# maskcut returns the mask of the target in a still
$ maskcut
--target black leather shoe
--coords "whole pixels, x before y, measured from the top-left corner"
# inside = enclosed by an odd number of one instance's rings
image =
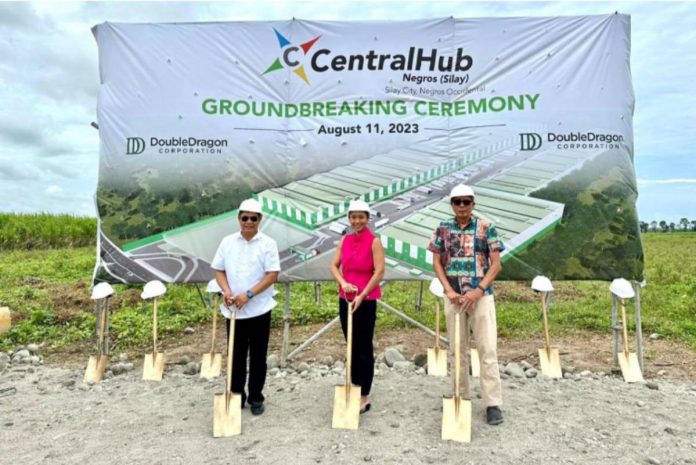
[[[487,422],[490,425],[498,425],[503,423],[503,416],[500,408],[496,406],[488,407],[487,408],[486,412]]]
[[[255,415],[260,415],[264,413],[265,409],[263,402],[264,401],[259,401],[261,402],[250,402],[250,409],[252,414]]]

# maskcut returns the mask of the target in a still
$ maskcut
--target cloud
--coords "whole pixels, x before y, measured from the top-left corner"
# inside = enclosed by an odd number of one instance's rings
[[[64,191],[63,190],[62,187],[61,187],[57,185],[50,185],[45,191],[45,193],[50,195],[59,194]]]
[[[639,179],[637,181],[639,185],[653,185],[676,184],[696,184],[696,178],[675,178],[671,179],[653,179],[655,180]]]

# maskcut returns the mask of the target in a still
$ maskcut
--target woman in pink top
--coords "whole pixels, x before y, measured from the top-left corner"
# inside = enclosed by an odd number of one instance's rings
[[[343,237],[337,247],[331,266],[332,274],[339,285],[339,311],[344,337],[347,333],[347,321],[348,301],[353,301],[353,336],[352,357],[353,361],[351,377],[353,383],[361,387],[361,413],[368,411],[371,405],[368,398],[374,376],[374,367],[373,338],[376,319],[376,300],[382,297],[379,284],[384,274],[385,264],[384,252],[381,242],[368,228],[369,216],[369,206],[363,200],[353,200],[349,205],[348,216],[353,232]]]

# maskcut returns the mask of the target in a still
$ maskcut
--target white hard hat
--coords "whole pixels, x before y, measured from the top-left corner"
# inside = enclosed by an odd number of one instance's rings
[[[632,298],[635,296],[635,292],[630,282],[623,278],[617,278],[619,279],[614,279],[610,285],[610,291],[618,297],[623,299]]]
[[[238,209],[239,213],[240,212],[244,211],[249,212],[262,214],[262,209],[261,205],[257,200],[253,199],[245,199],[240,205]]]
[[[451,198],[469,196],[474,197],[474,193],[473,189],[469,186],[462,184],[457,184],[451,191],[449,197]]]
[[[114,290],[110,284],[105,282],[103,282],[96,285],[92,290],[91,299],[96,300],[103,299],[110,296],[114,294]]]
[[[141,299],[149,299],[154,297],[158,297],[166,293],[166,288],[162,282],[158,280],[154,280],[147,283],[146,284],[142,293],[141,294]]]
[[[221,293],[222,291],[216,279],[213,279],[208,282],[206,289],[206,292],[211,293]]]
[[[429,288],[430,292],[437,297],[443,297],[444,293],[444,289],[442,285],[442,284],[438,278],[434,278],[431,282]]]
[[[364,201],[360,199],[356,199],[358,200],[352,200],[349,205],[348,212],[353,212],[360,211],[364,212],[369,213],[370,209],[368,204]]]
[[[554,290],[551,282],[548,277],[542,276],[536,276],[533,280],[531,286],[533,290],[543,292],[550,292]]]

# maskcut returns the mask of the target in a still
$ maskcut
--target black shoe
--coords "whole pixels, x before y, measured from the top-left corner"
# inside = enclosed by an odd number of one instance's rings
[[[364,406],[360,408],[360,414],[361,414],[365,413],[369,411],[371,407],[371,403],[369,401],[368,403],[364,405]]]
[[[487,422],[490,425],[498,425],[503,423],[503,417],[500,408],[496,406],[488,407],[487,408],[486,412]]]
[[[255,402],[251,401],[253,402],[250,402],[250,409],[252,414],[255,415],[260,415],[264,413],[265,409],[263,402],[264,401],[259,401]]]

